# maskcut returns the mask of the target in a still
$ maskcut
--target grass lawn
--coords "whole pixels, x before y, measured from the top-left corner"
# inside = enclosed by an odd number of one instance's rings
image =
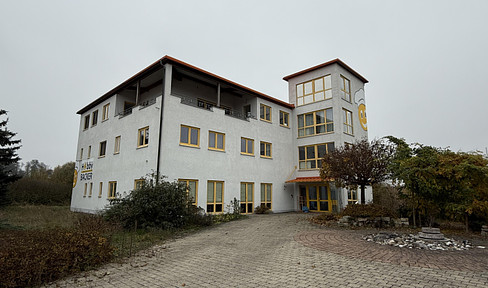
[[[79,213],[70,212],[69,206],[55,206],[33,205],[24,205],[22,206],[8,206],[0,209],[0,229],[12,228],[15,229],[46,229],[58,227],[67,228],[73,226],[82,215]]]

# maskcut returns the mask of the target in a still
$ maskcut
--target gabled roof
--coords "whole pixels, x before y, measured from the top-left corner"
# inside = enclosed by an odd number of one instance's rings
[[[338,58],[315,66],[309,68],[292,74],[287,76],[283,77],[283,80],[287,81],[290,79],[308,72],[328,66],[328,65],[337,64],[341,66],[352,74],[358,78],[364,83],[368,83],[368,80],[366,79],[343,62],[339,59]]]
[[[270,101],[288,108],[293,109],[294,105],[270,96],[237,83],[187,63],[167,55],[166,55],[120,84],[103,95],[77,112],[77,114],[82,114],[99,104],[130,85],[135,81],[142,78],[159,69],[166,63],[172,64],[176,66],[183,67],[194,72],[201,73],[209,77],[231,86],[233,86],[255,95],[260,98]]]

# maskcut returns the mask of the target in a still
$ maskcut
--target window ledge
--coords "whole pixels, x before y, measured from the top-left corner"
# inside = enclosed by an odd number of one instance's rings
[[[112,154],[116,155],[120,154],[120,152],[115,152]]]
[[[148,144],[146,145],[139,146],[135,149],[139,149],[146,148],[148,147]],[[114,154],[115,154],[115,153],[114,152]],[[117,152],[117,154],[118,154],[118,153]]]
[[[221,152],[225,153],[226,152],[224,148],[222,151],[222,149],[208,148],[209,151]]]
[[[280,124],[280,126],[286,128],[290,129],[290,127],[285,125]]]
[[[105,155],[101,156],[99,156],[98,159],[105,158]]]
[[[104,118],[101,122],[101,123],[105,122],[109,120],[109,118],[105,119]]]
[[[267,156],[265,156],[261,155],[260,158],[272,160],[274,158]]]
[[[240,154],[244,156],[256,157],[255,156],[254,154],[250,154],[241,152]]]
[[[260,118],[260,120],[267,123],[272,124],[272,121],[270,120],[268,120]]]
[[[200,149],[200,146],[196,146],[187,144],[180,143],[179,146],[187,147],[192,148]]]

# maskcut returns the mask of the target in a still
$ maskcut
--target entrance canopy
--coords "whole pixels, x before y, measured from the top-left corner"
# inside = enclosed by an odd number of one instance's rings
[[[284,183],[303,183],[320,182],[326,182],[325,180],[318,176],[314,177],[298,177],[292,180],[289,180]],[[328,179],[327,179],[327,181],[332,181]]]

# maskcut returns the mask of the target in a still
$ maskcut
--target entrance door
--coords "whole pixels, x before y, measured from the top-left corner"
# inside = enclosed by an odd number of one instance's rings
[[[299,189],[300,191],[300,196],[302,196],[306,205],[310,211],[319,212],[331,212],[332,210],[331,192],[328,184],[310,184],[308,185],[300,185]]]

